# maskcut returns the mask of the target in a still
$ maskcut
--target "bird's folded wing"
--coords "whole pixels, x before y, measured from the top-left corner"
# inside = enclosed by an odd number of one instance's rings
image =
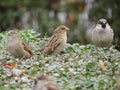
[[[49,90],[60,90],[58,86],[52,83],[50,83],[46,85],[48,89]]]
[[[22,41],[22,43],[24,50],[25,50],[31,54],[32,55],[34,54],[32,52],[26,43]]]
[[[55,36],[52,36],[48,42],[41,50],[41,54],[49,54],[53,53],[56,48],[61,44],[62,40],[62,38],[58,36],[54,35]]]

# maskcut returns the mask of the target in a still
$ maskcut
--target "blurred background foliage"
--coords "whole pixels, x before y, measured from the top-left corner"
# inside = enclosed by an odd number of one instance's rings
[[[68,42],[72,43],[79,42],[80,44],[84,44],[91,43],[91,35],[92,29],[96,24],[99,18],[106,18],[113,29],[115,34],[114,43],[114,44],[118,46],[119,47],[115,47],[120,49],[119,44],[120,46],[120,30],[119,32],[120,26],[120,0],[3,0],[1,1],[0,2],[0,30],[1,32],[7,30],[15,28],[20,29],[27,29],[29,28],[41,33],[41,37],[44,37],[45,35],[49,36],[51,35],[53,31],[58,25],[63,24],[69,27],[70,29],[70,31],[68,33]]]

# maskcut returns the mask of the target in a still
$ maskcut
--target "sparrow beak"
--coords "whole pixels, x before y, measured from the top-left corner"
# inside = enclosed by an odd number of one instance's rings
[[[38,81],[38,78],[35,77],[31,78],[35,81]]]
[[[67,28],[65,29],[68,31],[71,29]]]

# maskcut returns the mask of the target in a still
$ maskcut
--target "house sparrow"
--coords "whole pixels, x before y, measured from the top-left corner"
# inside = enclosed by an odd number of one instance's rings
[[[97,24],[95,28],[94,30],[93,28],[92,39],[93,44],[94,44],[99,47],[105,47],[111,45],[111,42],[112,44],[114,34],[112,29],[107,22],[107,20],[105,19],[100,19]]]
[[[66,35],[68,30],[70,29],[66,27],[67,26],[61,25],[59,26],[54,30],[53,34],[49,40],[45,45],[46,46],[42,46],[44,47],[40,50],[41,54],[49,54],[62,52],[60,51],[63,50],[66,44],[67,40],[67,35]]]
[[[33,79],[34,81],[34,85],[32,90],[60,90],[60,89],[57,85],[52,83],[45,74],[40,74],[36,75]]]
[[[17,58],[21,58],[25,59],[30,58],[33,54],[27,44],[24,42],[22,40],[17,32],[18,31],[13,30],[9,30],[11,31],[8,31],[7,36],[7,48],[10,53],[15,57]]]
[[[117,87],[118,89],[116,90],[120,90],[120,69],[117,76]]]

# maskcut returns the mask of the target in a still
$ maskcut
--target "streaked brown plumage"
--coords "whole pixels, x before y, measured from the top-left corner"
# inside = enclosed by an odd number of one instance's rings
[[[31,57],[32,55],[33,57],[33,54],[30,49],[28,45],[24,42],[22,40],[17,32],[18,31],[13,30],[9,30],[11,31],[8,31],[7,38],[7,48],[10,53],[15,57],[17,58],[21,58],[26,59]]]
[[[39,74],[37,75],[33,78],[34,82],[33,90],[60,90],[60,89],[57,85],[52,83],[45,74]]]
[[[66,26],[62,25],[58,26],[54,31],[53,34],[49,40],[45,45],[46,46],[42,46],[44,47],[40,50],[41,54],[49,54],[62,52],[60,51],[63,50],[66,44],[67,40],[67,31],[69,30]]]
[[[93,44],[99,47],[106,47],[112,44],[114,34],[113,31],[107,22],[107,20],[105,19],[100,19],[97,24],[95,28],[94,30],[93,28],[92,39]]]

